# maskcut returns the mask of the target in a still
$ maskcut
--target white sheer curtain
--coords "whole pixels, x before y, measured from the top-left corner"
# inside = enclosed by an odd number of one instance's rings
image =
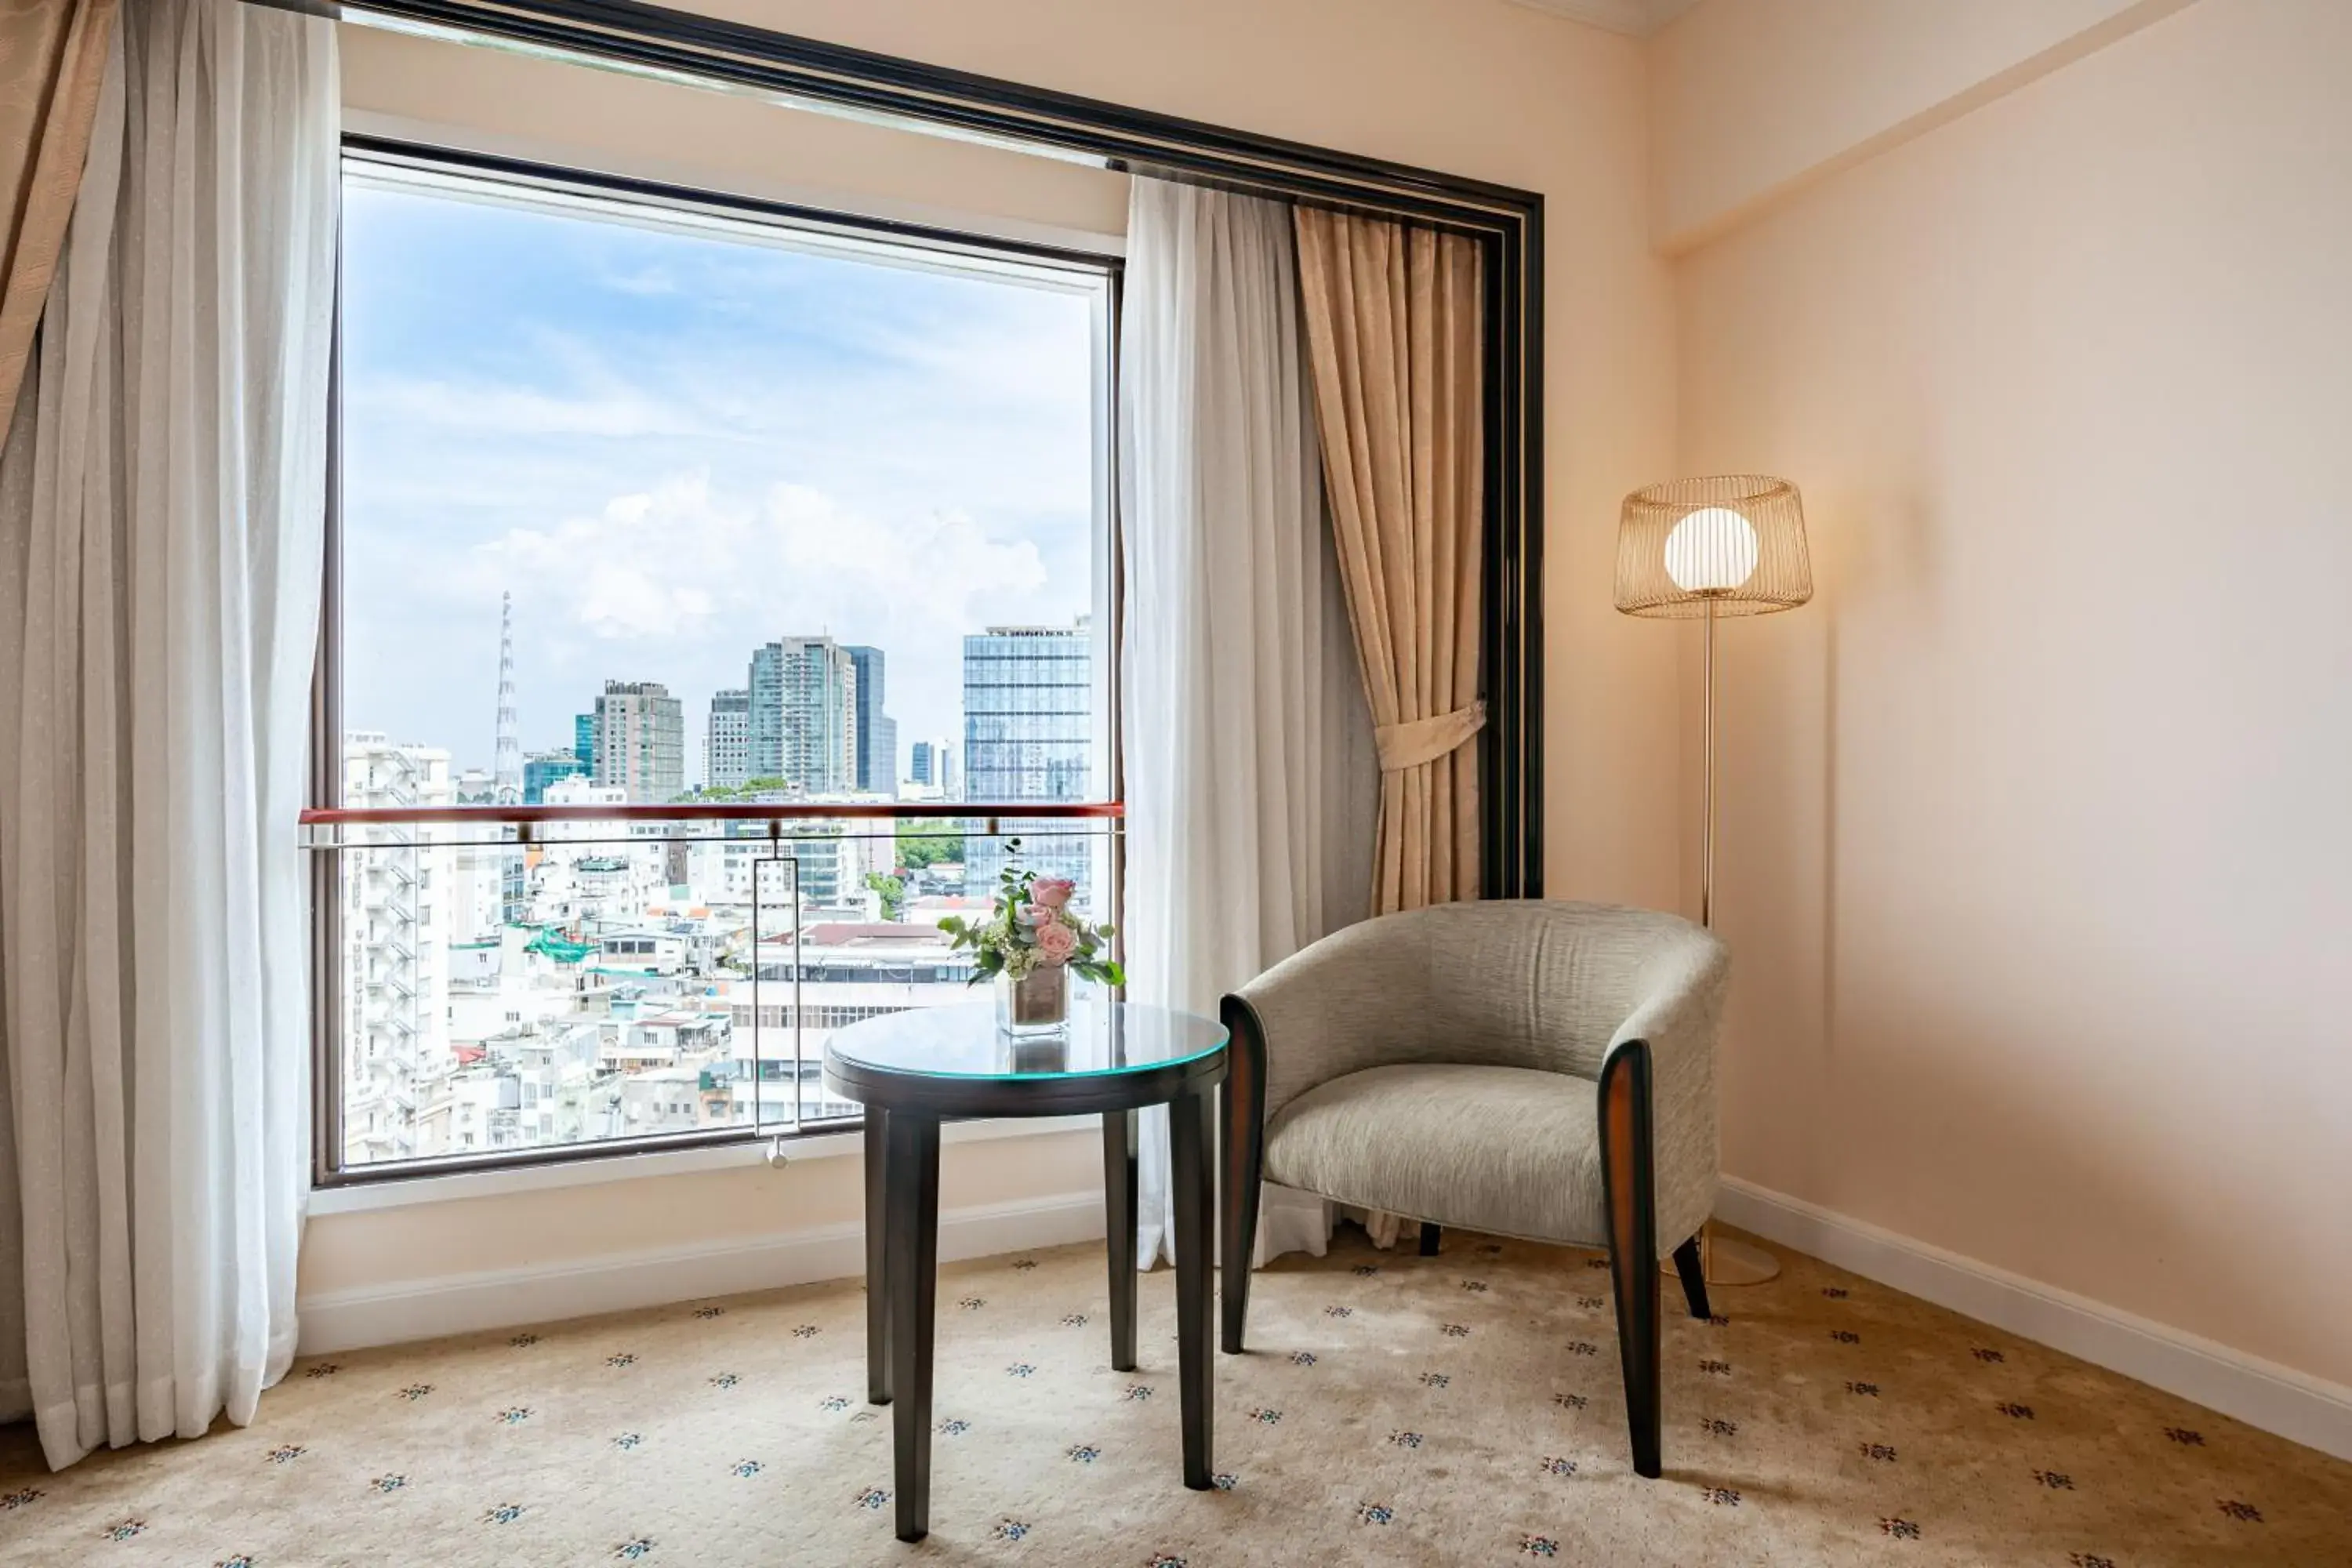
[[[1367,914],[1378,773],[1371,731],[1324,511],[1318,450],[1302,353],[1291,215],[1286,205],[1138,177],[1130,198],[1120,371],[1124,555],[1124,783],[1129,809],[1124,905],[1130,995],[1213,1016],[1221,995],[1332,929]],[[1167,1117],[1160,1110],[1141,1121],[1139,1261],[1150,1268],[1169,1240]],[[1268,1188],[1258,1256],[1326,1246],[1329,1218],[1322,1201]]]
[[[227,0],[128,0],[68,242],[0,467],[0,1028],[7,1135],[0,1144],[0,1201],[22,1213],[20,1252],[0,1260],[0,1296],[22,1310],[0,1321],[1,1402],[32,1412],[49,1463],[61,1468],[98,1446],[203,1433],[222,1411],[242,1424],[289,1363],[309,1123],[306,881],[293,831],[306,770],[309,685],[319,609],[340,117],[332,24]]]

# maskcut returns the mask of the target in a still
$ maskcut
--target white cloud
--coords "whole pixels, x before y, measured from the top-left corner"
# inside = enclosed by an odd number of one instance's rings
[[[1033,539],[995,537],[970,515],[955,511],[857,513],[811,486],[776,482],[756,498],[716,488],[707,469],[671,473],[649,489],[612,496],[600,510],[543,528],[516,527],[470,551],[454,591],[485,607],[510,589],[526,642],[525,676],[525,708],[580,706],[604,679],[660,679],[688,704],[690,745],[696,745],[710,690],[740,683],[751,648],[779,637],[823,632],[882,647],[888,658],[889,706],[907,741],[951,731],[961,690],[961,636],[991,622],[1066,619],[1085,604],[1085,582],[1057,582]]]
[[[476,549],[476,583],[484,594],[526,583],[533,598],[600,639],[692,637],[719,631],[724,623],[770,626],[769,636],[855,617],[902,624],[968,624],[989,603],[1037,593],[1048,584],[1045,565],[1033,541],[992,539],[971,517],[951,511],[914,518],[854,516],[814,487],[777,482],[757,506],[714,492],[708,469],[668,475],[651,490],[614,496],[597,515],[569,518],[551,530],[514,529]]]

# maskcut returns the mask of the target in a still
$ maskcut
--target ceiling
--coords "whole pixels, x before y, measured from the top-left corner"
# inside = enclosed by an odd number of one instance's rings
[[[1608,30],[1636,37],[1647,37],[1694,5],[1696,0],[1511,0],[1515,4]]]

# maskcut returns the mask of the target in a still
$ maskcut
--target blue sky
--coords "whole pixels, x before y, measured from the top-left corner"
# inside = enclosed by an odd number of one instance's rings
[[[499,593],[516,595],[519,710],[525,751],[569,745],[572,721],[608,678],[665,681],[687,708],[688,783],[698,780],[705,704],[714,688],[740,685],[755,643],[815,630],[884,648],[901,746],[959,730],[961,634],[992,623],[1067,622],[1088,608],[1091,568],[1090,300],[1081,294],[352,183],[344,211],[344,727],[450,748],[457,766],[491,764]]]

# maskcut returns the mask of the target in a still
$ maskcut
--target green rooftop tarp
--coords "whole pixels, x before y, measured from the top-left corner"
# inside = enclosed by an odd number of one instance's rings
[[[561,963],[577,963],[596,952],[596,944],[573,942],[558,936],[551,930],[543,930],[525,946],[524,952],[548,956]]]

